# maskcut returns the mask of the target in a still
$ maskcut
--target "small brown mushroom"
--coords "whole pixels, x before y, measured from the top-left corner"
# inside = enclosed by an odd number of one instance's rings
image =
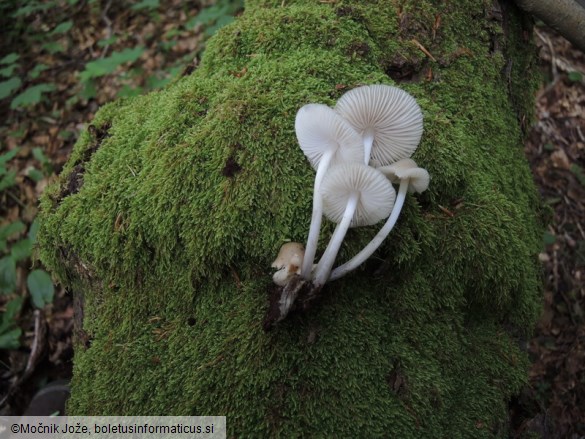
[[[302,244],[295,242],[290,242],[284,244],[281,248],[277,257],[271,266],[278,269],[273,276],[273,280],[276,285],[285,286],[292,277],[296,274],[300,274],[302,264],[304,257],[305,250]]]

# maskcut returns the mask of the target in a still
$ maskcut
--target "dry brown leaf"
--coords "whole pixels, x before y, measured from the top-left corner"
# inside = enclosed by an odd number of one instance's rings
[[[554,151],[551,155],[551,159],[553,163],[553,165],[557,168],[566,169],[570,169],[570,165],[571,165],[568,157],[566,153],[563,149],[561,149]]]

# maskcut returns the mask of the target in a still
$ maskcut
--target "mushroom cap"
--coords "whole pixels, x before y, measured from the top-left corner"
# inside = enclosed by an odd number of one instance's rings
[[[380,84],[357,87],[344,94],[337,102],[335,110],[345,119],[362,135],[373,134],[374,138],[370,160],[375,167],[387,165],[412,155],[420,142],[423,131],[423,116],[420,108],[416,101],[410,94],[396,87]]]
[[[419,167],[413,159],[402,159],[390,165],[377,168],[381,172],[393,183],[398,184],[405,178],[409,178],[409,182],[408,191],[422,193],[428,188],[430,181],[430,176],[427,170]]]
[[[359,200],[349,227],[367,226],[372,225],[389,216],[395,201],[396,193],[392,185],[382,173],[373,168],[360,163],[344,163],[330,168],[319,190],[323,199],[323,212],[330,220],[337,223],[341,222],[348,200],[353,193],[360,192]]]
[[[295,121],[295,131],[301,148],[313,167],[317,169],[322,156],[327,151],[334,150],[335,152],[331,160],[331,165],[343,162],[362,161],[364,152],[361,137],[350,124],[331,108],[322,104],[307,104],[298,110]]]
[[[302,265],[305,250],[302,244],[295,242],[289,242],[282,246],[275,260],[272,264],[272,267],[278,269],[273,276],[274,283],[280,286],[285,286],[292,277],[296,274],[300,274],[300,270]]]
[[[272,264],[272,268],[281,268],[288,265],[301,265],[304,255],[305,250],[303,245],[299,243],[295,242],[289,242],[282,245],[276,259]]]

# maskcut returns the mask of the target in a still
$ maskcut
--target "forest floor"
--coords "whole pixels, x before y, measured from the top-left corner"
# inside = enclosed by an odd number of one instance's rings
[[[585,436],[585,137],[585,54],[575,49],[564,39],[548,28],[540,27],[535,30],[535,39],[540,51],[540,63],[548,80],[539,91],[536,101],[536,119],[525,145],[525,151],[543,200],[553,209],[553,217],[544,236],[545,249],[539,256],[545,272],[544,311],[529,346],[533,363],[530,374],[529,399],[537,403],[540,414],[530,422],[530,427],[545,433],[543,437],[581,438]]]
[[[138,94],[161,87],[188,66],[196,66],[207,37],[229,21],[241,8],[242,1],[195,2],[176,0],[165,1],[164,11],[157,0],[140,0],[132,8],[110,1],[100,8],[96,1],[56,0],[63,5],[57,14],[42,8],[50,2],[21,2],[26,6],[0,5],[0,17],[16,16],[0,48],[0,318],[0,362],[0,415],[21,414],[36,391],[50,381],[71,378],[73,309],[71,296],[59,286],[53,289],[31,275],[34,240],[38,197],[63,167],[81,130],[101,105],[116,98]],[[540,53],[540,65],[547,79],[536,97],[536,120],[527,137],[525,151],[544,202],[551,207],[553,216],[543,239],[542,263],[545,282],[543,314],[528,345],[533,364],[528,387],[510,407],[512,427],[516,438],[530,431],[543,438],[579,438],[585,434],[585,55],[546,27],[538,26],[534,37]],[[8,25],[0,19],[0,28]]]

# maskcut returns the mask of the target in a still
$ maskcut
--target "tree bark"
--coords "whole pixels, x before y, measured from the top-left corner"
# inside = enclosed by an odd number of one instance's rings
[[[77,342],[69,414],[227,415],[228,437],[506,437],[508,429],[508,401],[526,383],[528,359],[517,338],[529,332],[540,310],[540,278],[537,257],[541,242],[540,204],[522,149],[522,128],[530,122],[535,88],[534,50],[514,6],[475,0],[436,2],[415,0],[319,2],[312,0],[249,0],[244,14],[210,40],[200,65],[162,91],[105,105],[79,140],[58,182],[47,190],[42,201],[40,240],[42,261],[72,291],[83,291],[82,339]],[[408,196],[399,221],[386,243],[364,267],[324,287],[323,298],[308,311],[293,315],[268,334],[261,327],[272,285],[270,266],[284,240],[305,242],[310,222],[314,172],[296,142],[293,123],[298,108],[312,101],[332,105],[346,90],[368,83],[396,84],[414,96],[423,110],[425,133],[413,160],[431,173],[430,190],[419,196]],[[377,234],[379,225],[349,231],[338,257],[339,264],[349,259]],[[335,226],[324,220],[318,251],[322,252]]]

